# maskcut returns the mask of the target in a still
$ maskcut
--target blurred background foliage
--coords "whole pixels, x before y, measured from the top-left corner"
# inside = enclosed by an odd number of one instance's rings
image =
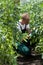
[[[15,43],[16,37],[16,30],[17,32],[16,27],[16,22],[18,21],[19,17],[19,9],[16,7],[19,5],[19,1],[17,5],[16,2],[13,0],[0,0],[0,65],[16,65],[17,63],[16,62],[15,55],[16,57],[14,50],[13,52],[12,44]]]
[[[16,0],[0,0],[0,65],[16,65],[17,64],[16,59],[16,55],[18,54],[14,54],[17,52],[13,51],[12,43],[13,44],[15,45],[17,41],[20,42],[23,40],[21,39],[26,39],[27,37],[27,33],[23,34],[20,34],[22,33],[18,31],[17,28],[17,23],[21,17],[20,15],[25,12],[28,12],[30,17],[30,27],[32,31],[33,32],[29,35],[31,39],[31,44],[34,43],[38,44],[37,45],[35,49],[37,51],[40,53],[43,53],[43,1],[38,3],[39,2],[34,3],[36,2],[30,2],[22,6],[20,6],[19,0],[15,1]],[[37,40],[38,38],[39,42]]]

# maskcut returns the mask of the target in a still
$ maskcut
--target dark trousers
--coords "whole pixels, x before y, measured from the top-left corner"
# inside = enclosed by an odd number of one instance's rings
[[[26,38],[27,42],[23,41],[19,44],[17,49],[16,50],[15,46],[13,46],[14,50],[18,53],[25,56],[31,55],[31,51],[33,46],[35,45],[33,44],[34,45],[30,45],[30,41],[31,40],[27,39]],[[23,48],[25,44],[25,52],[22,50]],[[29,49],[30,50],[26,52],[26,48],[27,48]]]
[[[27,39],[26,38],[27,42],[23,41],[19,44],[17,49],[16,50],[15,46],[13,46],[14,50],[18,53],[24,56],[32,55],[31,54],[31,50],[30,41]]]

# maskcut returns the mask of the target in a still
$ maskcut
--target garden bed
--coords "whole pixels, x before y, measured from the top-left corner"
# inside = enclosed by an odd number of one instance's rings
[[[37,55],[38,56],[34,56],[24,57],[18,57],[17,60],[17,64],[20,65],[43,65],[43,59],[42,61],[41,56]]]

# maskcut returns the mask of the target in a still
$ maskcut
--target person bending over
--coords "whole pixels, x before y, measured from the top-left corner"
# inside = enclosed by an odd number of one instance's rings
[[[28,13],[23,13],[22,15],[22,19],[18,21],[20,22],[17,23],[17,29],[22,32],[22,34],[26,32],[30,34],[31,30],[30,31],[29,20],[30,20],[29,17]],[[15,49],[19,54],[24,55],[30,55],[31,53],[31,48],[29,39],[26,39],[27,41],[28,42],[22,41],[20,45],[19,44],[17,49]],[[14,45],[13,47],[15,48]]]

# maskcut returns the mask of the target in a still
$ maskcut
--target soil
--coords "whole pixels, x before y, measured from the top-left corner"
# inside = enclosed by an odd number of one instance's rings
[[[35,56],[27,56],[23,57],[19,56],[17,59],[17,64],[20,65],[43,65],[43,60],[41,59],[41,55],[37,55]]]

